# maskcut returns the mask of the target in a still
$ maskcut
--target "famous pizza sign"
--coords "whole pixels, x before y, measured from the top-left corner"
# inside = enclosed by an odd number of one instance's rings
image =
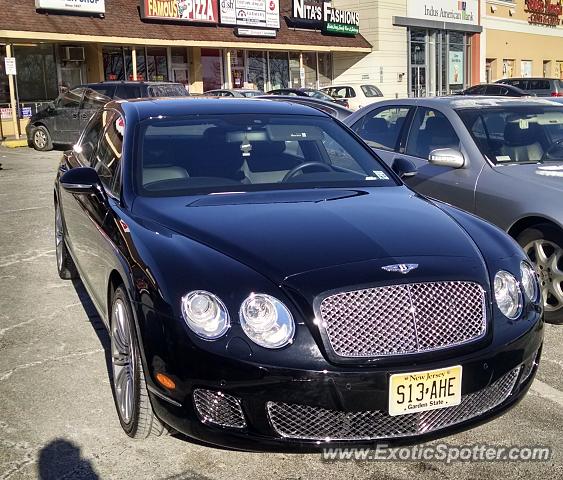
[[[167,20],[184,22],[207,23],[218,23],[218,0],[141,0],[141,15],[142,19]]]

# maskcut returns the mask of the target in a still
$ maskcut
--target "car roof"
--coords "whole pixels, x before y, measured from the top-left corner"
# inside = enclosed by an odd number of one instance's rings
[[[171,117],[178,117],[188,115],[240,114],[303,115],[328,117],[328,115],[312,107],[295,103],[283,102],[273,102],[266,100],[231,98],[188,97],[150,98],[114,101],[107,104],[109,109],[113,105],[118,105],[126,114],[133,109],[141,119],[160,116]]]
[[[518,80],[546,80],[550,81],[555,80],[559,80],[558,78],[552,77],[511,77],[509,78],[504,78],[497,81],[497,82]]]
[[[506,106],[560,106],[560,104],[549,99],[549,97],[517,97],[477,96],[473,95],[461,96],[455,96],[432,97],[424,98],[412,98],[392,100],[384,100],[373,105],[381,106],[396,105],[415,105],[429,107],[445,106],[453,109],[472,108],[490,108]]]
[[[101,82],[93,82],[81,85],[83,87],[89,87],[99,85],[99,86],[106,85],[129,85],[133,86],[140,85],[182,85],[178,82],[152,81],[103,81]]]

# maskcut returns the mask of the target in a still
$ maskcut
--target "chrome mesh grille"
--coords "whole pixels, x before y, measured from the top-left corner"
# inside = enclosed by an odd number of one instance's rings
[[[460,404],[456,406],[424,412],[395,416],[390,416],[387,412],[379,411],[342,412],[304,405],[268,402],[267,409],[272,426],[278,435],[285,438],[316,440],[368,440],[403,437],[435,431],[476,417],[490,410],[504,402],[512,392],[520,370],[520,366],[503,376],[485,389],[463,396]]]
[[[246,423],[239,398],[220,392],[202,389],[195,389],[193,393],[193,397],[197,412],[200,419],[203,423],[210,423],[225,427],[242,429],[246,427]]]
[[[388,286],[338,293],[325,298],[320,305],[320,315],[331,347],[336,355],[343,357],[360,357],[387,356],[426,352],[463,344],[480,338],[486,334],[486,306],[485,293],[481,286],[472,282],[448,282],[420,283]]]

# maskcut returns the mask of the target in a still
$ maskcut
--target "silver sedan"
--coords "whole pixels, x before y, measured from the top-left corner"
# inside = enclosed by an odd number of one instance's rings
[[[536,265],[541,282],[547,322],[563,324],[563,105],[547,99],[509,99],[494,97],[442,97],[438,98],[392,100],[370,105],[349,116],[344,122],[360,136],[418,192],[477,214],[502,228],[514,237]]]

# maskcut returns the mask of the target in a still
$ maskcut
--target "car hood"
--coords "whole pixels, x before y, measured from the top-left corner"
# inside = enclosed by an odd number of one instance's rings
[[[483,266],[481,254],[471,238],[461,226],[442,210],[405,187],[379,187],[368,189],[355,189],[299,190],[211,195],[198,197],[136,198],[133,207],[133,214],[138,217],[149,219],[233,258],[268,276],[279,285],[290,276],[331,267],[380,259],[389,259],[388,264],[403,263],[392,259],[427,257],[469,257]]]
[[[550,187],[558,190],[563,191],[563,162],[547,162],[540,164],[514,164],[497,167],[497,171],[502,174],[509,176],[520,182],[522,181],[531,182],[541,187]]]

